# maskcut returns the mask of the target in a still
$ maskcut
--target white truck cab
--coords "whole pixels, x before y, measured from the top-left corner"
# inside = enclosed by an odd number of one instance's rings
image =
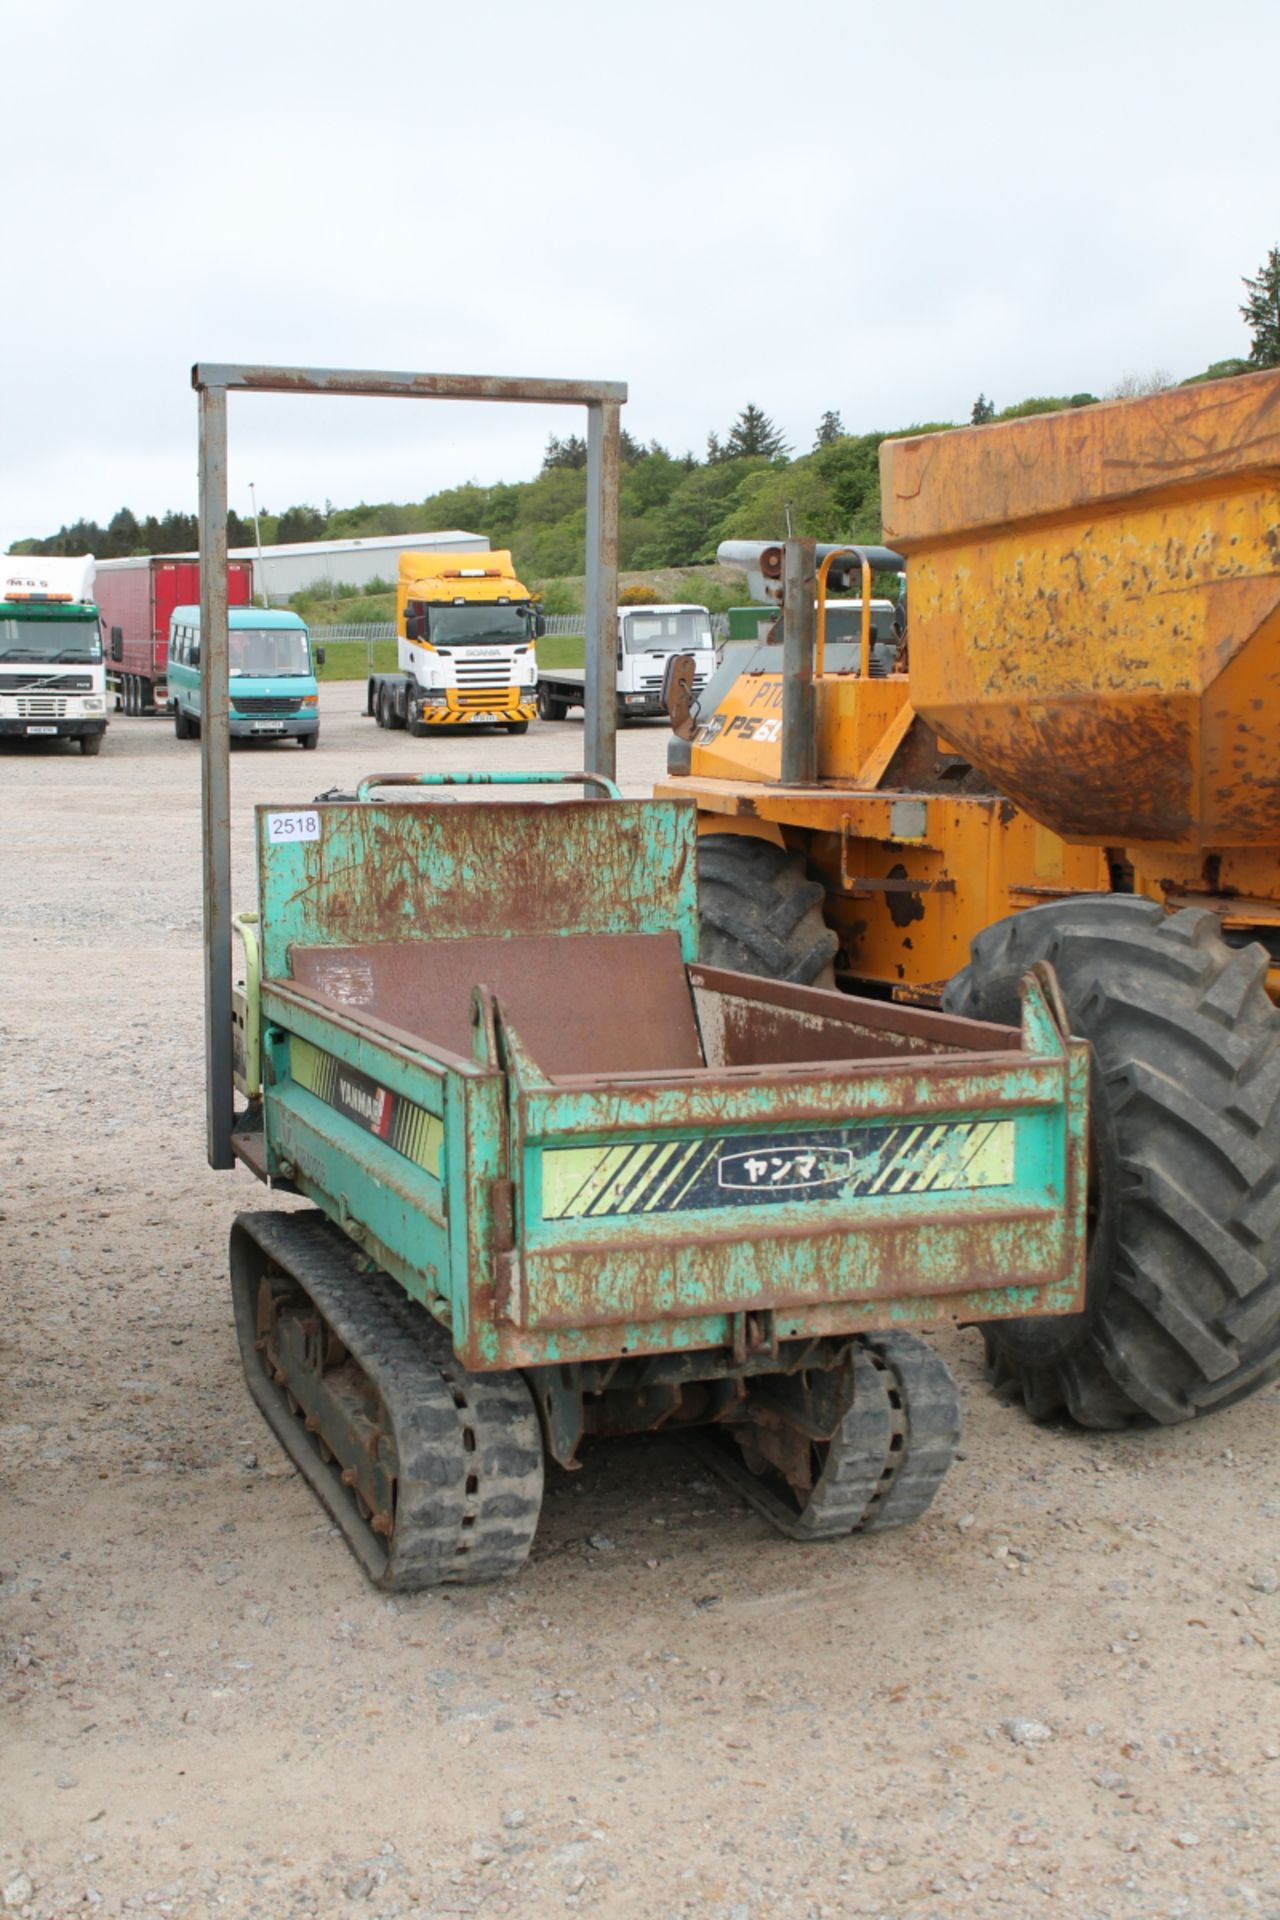
[[[694,655],[694,693],[705,687],[716,667],[716,653],[708,608],[687,603],[623,606],[618,611],[616,659],[617,712],[620,720],[666,715],[662,695],[667,661],[675,654]],[[581,669],[558,670],[539,667],[537,708],[542,719],[563,719],[571,707],[584,704],[584,673]]]
[[[99,614],[93,599],[94,556],[50,557],[5,554],[0,560],[0,735],[75,739],[84,755],[99,754],[107,726],[105,672]]]

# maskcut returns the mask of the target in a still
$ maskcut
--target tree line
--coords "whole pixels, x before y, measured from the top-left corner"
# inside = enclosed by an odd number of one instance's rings
[[[849,433],[837,409],[822,412],[809,450],[796,455],[768,413],[748,402],[726,429],[709,432],[703,458],[622,432],[619,516],[619,565],[626,570],[691,566],[711,560],[723,538],[771,538],[787,532],[829,540],[877,542],[881,535],[878,453],[883,438],[947,429],[957,421],[915,422],[892,431]],[[263,544],[287,544],[462,528],[486,535],[494,547],[511,548],[519,573],[535,581],[582,573],[585,553],[587,448],[582,437],[549,438],[540,472],[532,481],[456,485],[416,502],[317,508],[306,503],[258,516]],[[193,551],[199,543],[195,515],[172,511],[140,519],[122,507],[104,527],[83,518],[46,537],[16,542],[13,551],[37,554],[95,553],[99,557]],[[1239,309],[1253,338],[1249,358],[1218,361],[1183,385],[1280,364],[1280,248],[1272,248],[1257,275],[1243,279],[1247,298]],[[1081,392],[1029,397],[1000,409],[983,391],[970,408],[969,423],[983,426],[1038,413],[1096,404],[1099,395]],[[1158,372],[1124,379],[1103,398],[1120,398],[1173,385],[1173,376]],[[228,545],[253,546],[255,524],[232,511],[228,516]]]

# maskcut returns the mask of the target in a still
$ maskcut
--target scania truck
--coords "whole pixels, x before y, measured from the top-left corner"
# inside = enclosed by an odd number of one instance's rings
[[[630,606],[619,609],[616,657],[617,716],[621,723],[634,718],[666,716],[662,698],[667,660],[675,654],[692,654],[694,661],[693,694],[704,689],[716,667],[716,655],[709,611],[705,606],[672,603]],[[540,669],[537,687],[538,713],[545,720],[563,720],[571,707],[583,707],[585,682],[583,669]]]
[[[98,610],[92,599],[94,556],[58,557],[7,554],[0,561],[0,737],[74,738],[85,755],[99,754],[107,724],[103,652]]]
[[[528,589],[515,577],[510,552],[402,552],[399,563],[396,615],[399,672],[369,674],[366,710],[384,728],[406,728],[418,736],[440,726],[492,724],[522,735],[536,711],[537,667],[534,641],[545,625]]]

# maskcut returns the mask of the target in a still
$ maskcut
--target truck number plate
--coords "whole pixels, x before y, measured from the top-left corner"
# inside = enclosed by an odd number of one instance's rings
[[[25,730],[28,735],[55,736],[58,730],[56,726],[50,725],[29,724]]]
[[[320,816],[315,810],[300,811],[269,814],[267,818],[268,843],[273,845],[289,843],[318,841],[320,834]]]
[[[266,721],[253,721],[252,726],[253,733],[267,733],[276,734],[284,731],[284,723],[280,721],[264,720]]]

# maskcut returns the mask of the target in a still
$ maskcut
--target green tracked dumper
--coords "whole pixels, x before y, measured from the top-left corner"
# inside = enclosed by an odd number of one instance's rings
[[[511,1576],[528,1555],[539,1515],[545,1457],[572,1468],[586,1436],[695,1428],[707,1459],[781,1531],[803,1541],[906,1524],[928,1508],[960,1434],[956,1387],[917,1329],[932,1324],[1068,1312],[1080,1304],[1085,1253],[1087,1048],[1071,1040],[1050,971],[1027,975],[1019,1029],[699,965],[694,805],[680,800],[627,801],[597,775],[374,776],[353,794],[257,811],[258,913],[240,916],[246,980],[235,998],[236,1156],[262,1180],[312,1205],[241,1214],[231,1236],[235,1319],[249,1387],[266,1419],[377,1584],[393,1591]],[[450,787],[580,782],[586,796],[459,797]]]

